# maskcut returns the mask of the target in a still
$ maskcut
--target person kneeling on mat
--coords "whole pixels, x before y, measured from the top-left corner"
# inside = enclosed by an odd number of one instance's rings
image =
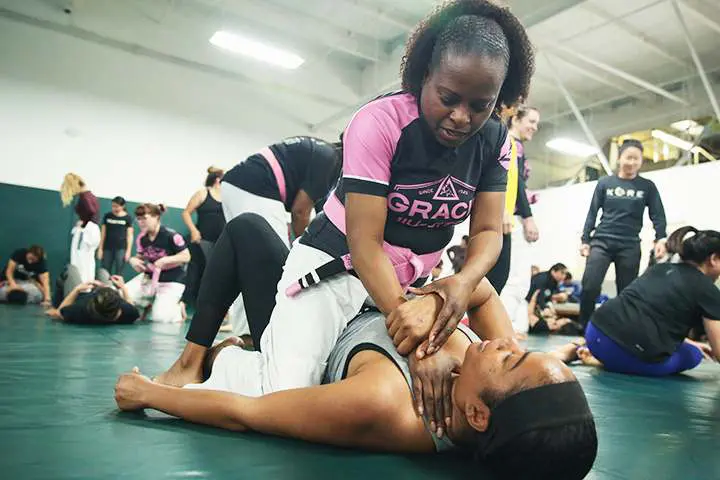
[[[50,288],[50,280],[46,262],[44,249],[38,245],[33,245],[28,248],[21,248],[13,252],[0,276],[0,302],[16,304],[41,303],[49,305],[51,301]]]
[[[171,323],[184,321],[185,315],[181,300],[185,287],[183,282],[185,274],[183,267],[191,258],[186,242],[180,234],[162,225],[160,219],[166,209],[164,205],[146,203],[138,206],[135,211],[136,218],[142,231],[136,240],[136,256],[131,258],[129,262],[133,269],[140,274],[128,282],[129,297],[135,306],[149,313],[151,321]]]
[[[650,268],[616,297],[608,301],[594,313],[587,327],[584,342],[566,345],[554,353],[557,357],[569,362],[579,359],[586,364],[603,367],[607,370],[620,373],[651,376],[663,376],[682,372],[697,367],[704,357],[720,361],[720,290],[713,284],[720,276],[720,232],[712,230],[699,231],[692,226],[677,229],[667,240],[668,252],[679,254],[683,262],[657,264]],[[695,342],[687,338],[690,330],[704,325],[710,345]]]
[[[101,279],[89,282],[81,282],[81,276],[77,267],[69,265],[63,287],[63,291],[66,295],[57,309],[50,309],[44,313],[52,319],[68,323],[105,325],[134,323],[139,317],[139,310],[128,302],[129,294],[124,281],[122,277],[117,275],[110,276],[106,270],[101,269],[98,275]]]
[[[205,383],[179,388],[151,382],[137,372],[121,376],[116,387],[116,401],[123,410],[155,408],[191,421],[234,430],[252,430],[336,445],[405,452],[441,451],[456,445],[471,449],[489,465],[514,478],[545,474],[558,478],[582,478],[594,461],[597,445],[594,424],[584,396],[571,371],[549,355],[523,352],[512,340],[502,339],[477,344],[474,332],[462,326],[452,334],[442,350],[422,358],[415,353],[406,358],[397,353],[383,315],[367,308],[341,335],[328,360],[323,385],[266,394],[254,368],[244,368],[260,361],[261,353],[242,350],[234,337],[207,351]],[[287,249],[263,218],[247,213],[228,223],[215,248],[223,256],[213,255],[201,288],[198,305],[203,318],[216,309],[215,318],[241,289],[253,300],[248,309],[251,332],[260,337],[267,326],[274,301],[274,283],[281,275]],[[469,320],[476,331],[490,330],[487,324],[510,323],[494,290],[486,280],[475,299],[477,306]],[[427,339],[432,323],[416,324],[411,337]],[[544,449],[544,444],[574,461],[569,464],[557,461]],[[427,420],[415,415],[411,389],[427,414]],[[394,338],[403,336],[403,321],[388,325]],[[442,305],[433,294],[434,317]],[[407,302],[409,318],[417,303]],[[438,402],[431,398],[433,392],[438,392]]]

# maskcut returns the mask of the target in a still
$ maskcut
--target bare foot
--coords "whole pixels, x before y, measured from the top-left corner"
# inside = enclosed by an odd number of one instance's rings
[[[188,342],[182,354],[168,370],[157,376],[153,380],[154,382],[169,386],[182,387],[187,384],[194,383],[201,383],[203,380],[203,374],[202,367],[205,356],[208,349],[203,346]]]
[[[577,349],[577,357],[581,360],[583,364],[590,366],[603,367],[602,362],[595,358],[587,347],[584,346]]]
[[[578,360],[578,353],[577,355],[578,346],[574,343],[569,343],[562,346],[551,352],[551,354],[563,362],[568,363]]]

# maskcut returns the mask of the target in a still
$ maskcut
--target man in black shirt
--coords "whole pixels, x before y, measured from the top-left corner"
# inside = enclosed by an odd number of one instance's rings
[[[600,179],[595,190],[583,231],[581,254],[588,257],[582,281],[583,290],[581,304],[580,323],[586,326],[595,308],[595,301],[601,291],[601,286],[610,263],[615,263],[617,293],[619,293],[637,277],[641,255],[639,233],[642,227],[644,210],[647,207],[656,232],[656,255],[661,256],[664,252],[664,240],[666,236],[666,218],[659,192],[653,182],[638,175],[642,163],[643,153],[642,144],[636,140],[625,140],[620,148],[619,165],[618,174]],[[602,208],[602,215],[599,225],[595,226],[597,213]]]

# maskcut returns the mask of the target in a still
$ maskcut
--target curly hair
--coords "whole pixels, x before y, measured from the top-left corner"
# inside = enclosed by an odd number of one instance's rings
[[[424,20],[420,22],[408,40],[401,67],[402,88],[419,99],[423,83],[427,75],[438,65],[445,54],[480,54],[502,59],[505,63],[507,72],[497,100],[497,105],[512,106],[527,97],[531,79],[535,68],[534,51],[525,29],[515,15],[511,13],[508,7],[501,6],[492,0],[452,0],[439,6]]]

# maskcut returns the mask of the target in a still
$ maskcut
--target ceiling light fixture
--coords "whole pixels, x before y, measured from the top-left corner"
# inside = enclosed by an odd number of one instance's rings
[[[296,54],[265,44],[256,40],[226,31],[218,31],[209,39],[210,43],[220,48],[270,64],[287,69],[296,69],[303,64],[305,60]]]
[[[564,154],[581,157],[588,157],[598,153],[598,149],[590,145],[575,141],[575,140],[564,138],[556,138],[546,142],[546,147]]]

